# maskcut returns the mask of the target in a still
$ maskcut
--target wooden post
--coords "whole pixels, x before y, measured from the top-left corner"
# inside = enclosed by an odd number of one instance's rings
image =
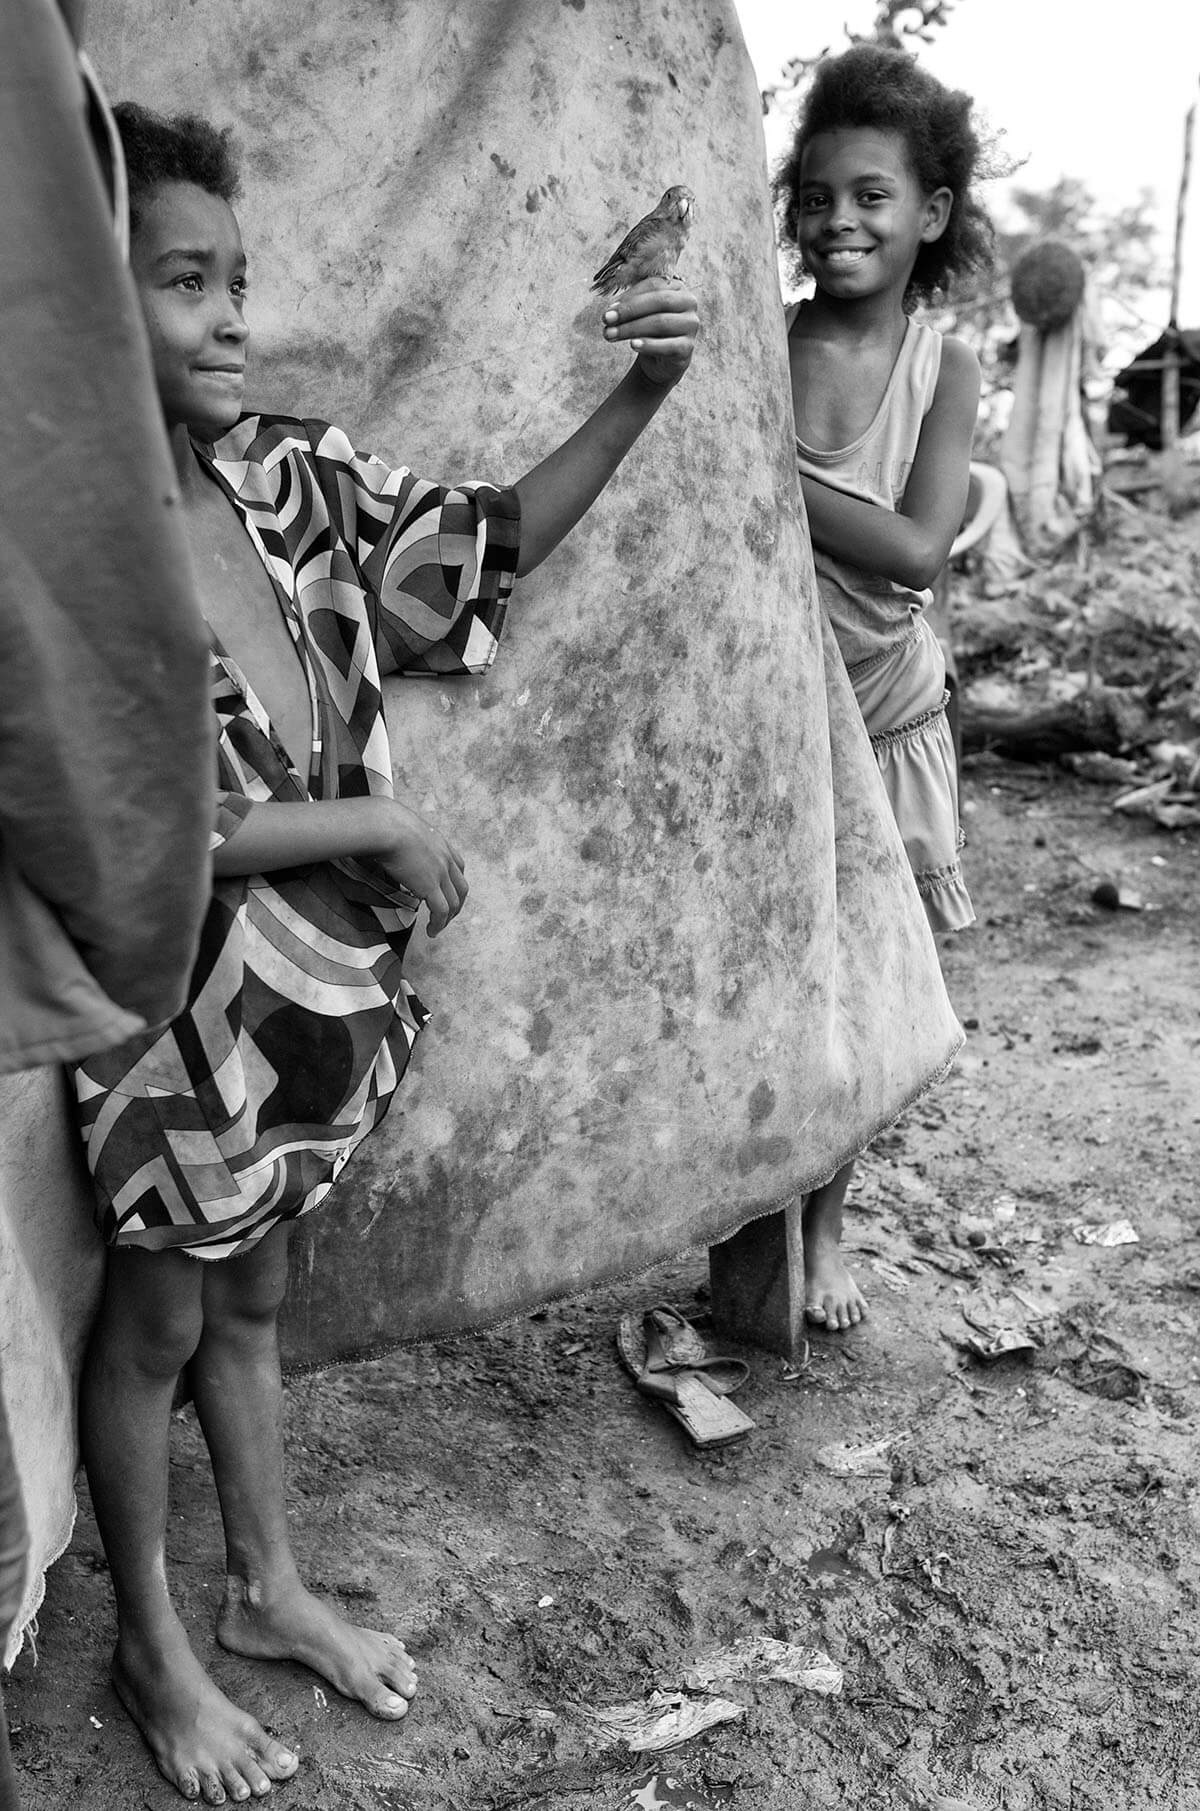
[[[1183,159],[1178,197],[1174,240],[1169,322],[1167,327],[1162,380],[1161,434],[1162,440],[1162,486],[1168,510],[1174,511],[1182,505],[1186,488],[1179,445],[1180,385],[1180,332],[1178,322],[1182,268],[1182,252],[1186,206],[1190,176],[1196,107],[1194,101],[1185,118]]]
[[[713,1323],[718,1330],[733,1339],[779,1353],[795,1363],[803,1353],[805,1286],[801,1220],[803,1197],[785,1208],[752,1221],[724,1242],[709,1247],[710,1300]]]

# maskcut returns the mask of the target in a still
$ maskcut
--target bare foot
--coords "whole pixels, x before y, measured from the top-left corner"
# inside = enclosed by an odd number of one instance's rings
[[[814,1251],[805,1246],[805,1314],[810,1321],[830,1331],[844,1331],[860,1323],[868,1313],[866,1300],[847,1267],[837,1244],[818,1240]]]
[[[860,1323],[867,1315],[867,1303],[844,1262],[840,1249],[844,1202],[855,1165],[848,1163],[828,1182],[808,1195],[801,1217],[805,1276],[805,1314],[810,1321],[830,1331],[844,1331]]]
[[[352,1625],[295,1581],[275,1589],[248,1585],[242,1578],[227,1578],[225,1595],[217,1621],[217,1639],[226,1649],[250,1658],[293,1659],[311,1668],[343,1695],[358,1701],[375,1717],[394,1720],[404,1716],[417,1687],[416,1668],[399,1638]]]
[[[827,1333],[843,1333],[867,1317],[867,1300],[847,1269],[834,1227],[819,1219],[811,1226],[804,1221],[804,1314],[815,1326],[824,1327]]]
[[[159,1642],[140,1644],[123,1635],[113,1656],[112,1676],[117,1695],[142,1735],[163,1777],[187,1799],[213,1805],[267,1795],[273,1782],[290,1779],[299,1765],[297,1756],[267,1734],[262,1727],[221,1693],[193,1654],[181,1625],[176,1624]]]

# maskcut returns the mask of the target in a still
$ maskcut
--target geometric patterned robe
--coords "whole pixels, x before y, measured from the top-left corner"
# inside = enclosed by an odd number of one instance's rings
[[[80,1122],[106,1240],[150,1249],[183,1248],[203,1259],[230,1256],[320,1201],[357,1145],[385,1113],[426,1015],[401,970],[415,914],[411,901],[365,862],[345,860],[215,879],[185,1008],[175,1021],[79,1064],[74,1071]],[[482,484],[442,487],[358,453],[340,431],[322,422],[250,414],[200,457],[234,504],[265,566],[308,679],[313,727],[309,771],[297,773],[242,672],[214,639],[211,658],[212,699],[217,719],[218,790],[213,848],[232,834],[254,803],[392,794],[392,771],[379,681],[387,674],[482,673],[495,656],[517,561],[520,511],[514,491]]]

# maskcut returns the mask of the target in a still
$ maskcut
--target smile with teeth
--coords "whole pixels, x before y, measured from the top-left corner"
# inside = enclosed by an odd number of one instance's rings
[[[858,263],[869,254],[867,248],[857,248],[844,247],[826,249],[823,256],[827,263],[850,265]]]

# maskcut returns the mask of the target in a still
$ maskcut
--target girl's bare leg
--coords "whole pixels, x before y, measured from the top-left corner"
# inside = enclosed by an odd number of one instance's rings
[[[206,1267],[203,1302],[204,1329],[191,1370],[196,1406],[212,1459],[226,1533],[227,1584],[217,1623],[217,1639],[228,1649],[247,1657],[299,1660],[380,1719],[404,1716],[417,1684],[414,1663],[397,1637],[352,1626],[302,1586],[290,1548],[283,1487],[282,1402],[277,1320],[286,1282],[288,1228],[280,1225],[244,1255]]]
[[[805,1267],[805,1311],[809,1320],[830,1330],[846,1330],[862,1321],[867,1312],[867,1303],[846,1265],[840,1249],[845,1196],[855,1168],[852,1161],[837,1173],[829,1182],[809,1195],[801,1212]]]
[[[105,1295],[85,1363],[82,1390],[82,1442],[91,1494],[116,1596],[118,1635],[113,1660],[113,1684],[166,1779],[187,1798],[217,1805],[268,1793],[273,1782],[293,1775],[298,1759],[220,1692],[194,1656],[169,1596],[165,1560],[170,1411],[177,1378],[200,1338],[204,1264],[181,1253],[115,1249],[109,1252]]]

